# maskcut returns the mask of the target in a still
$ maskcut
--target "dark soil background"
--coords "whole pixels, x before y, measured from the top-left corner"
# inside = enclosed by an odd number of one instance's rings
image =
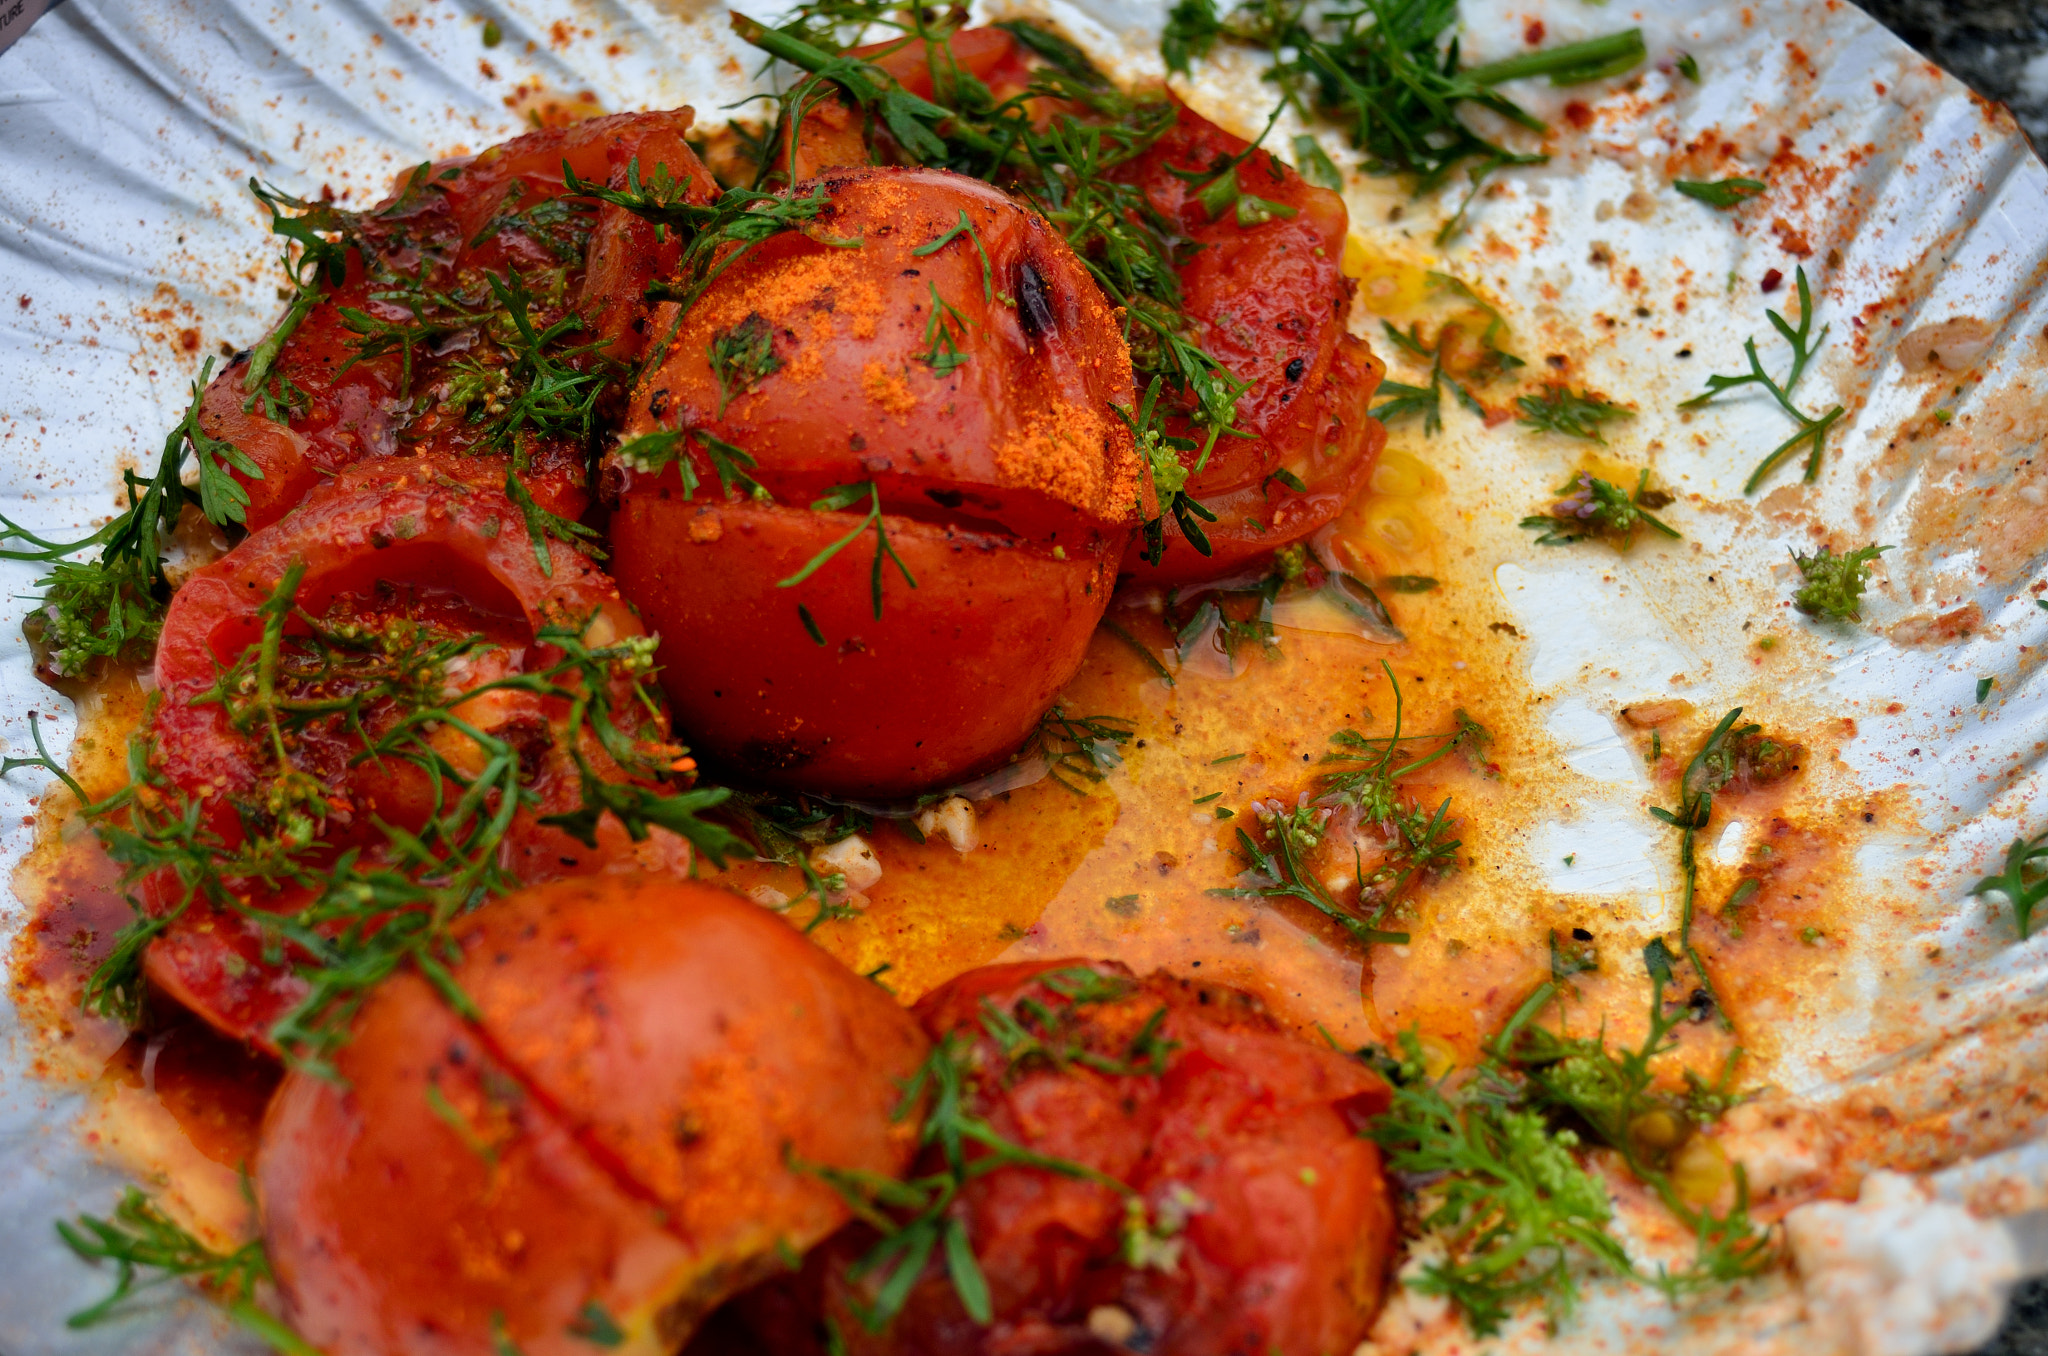
[[[2048,0],[1858,0],[1862,8],[1922,53],[1946,68],[1983,96],[2007,105],[2038,151],[2048,151]],[[2048,1280],[2035,1280],[2018,1288],[2002,1331],[1976,1356],[2048,1356]]]
[[[2038,151],[2048,151],[2048,3],[2043,0],[1857,0],[1863,9],[1923,54],[1936,61],[1983,96],[2008,105]]]

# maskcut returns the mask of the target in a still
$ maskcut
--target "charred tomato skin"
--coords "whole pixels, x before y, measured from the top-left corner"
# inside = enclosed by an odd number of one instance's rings
[[[257,732],[235,730],[223,705],[200,700],[262,631],[259,609],[294,564],[305,565],[297,605],[317,617],[336,598],[358,599],[392,587],[407,599],[397,610],[433,605],[538,664],[548,658],[532,638],[549,622],[588,619],[587,638],[613,640],[645,633],[597,563],[560,541],[549,544],[553,575],[542,573],[518,511],[499,489],[494,471],[469,459],[391,459],[348,470],[315,493],[305,505],[185,580],[166,615],[153,672],[159,698],[147,726],[153,770],[171,790],[197,799],[206,827],[231,846],[244,841],[243,813],[262,802],[268,785]],[[268,1047],[270,1028],[308,992],[257,919],[194,898],[150,945],[144,968],[154,984],[227,1034]],[[532,787],[543,804],[521,813],[506,843],[506,864],[523,879],[538,880],[626,863],[688,871],[689,851],[678,839],[633,845],[614,819],[603,820],[596,851],[537,819],[580,804],[580,779],[569,754],[546,734],[567,703],[517,694],[474,718],[537,739]],[[400,759],[326,768],[323,779],[345,810],[325,824],[321,839],[334,847],[373,847],[383,840],[372,818],[414,829],[428,815],[434,792],[423,771]],[[143,881],[140,897],[153,914],[176,912],[185,894],[167,869]],[[284,911],[304,903],[292,892],[250,885],[255,908]],[[620,775],[602,749],[588,740],[584,753],[604,775]],[[613,698],[628,713],[637,709],[623,688]],[[650,721],[644,735],[664,739],[665,728]]]
[[[896,1318],[877,1334],[860,1320],[880,1281],[849,1272],[876,1242],[872,1229],[854,1224],[815,1254],[799,1277],[745,1295],[733,1312],[755,1332],[793,1352],[828,1322],[851,1354],[1091,1353],[1105,1349],[1088,1325],[1090,1311],[1114,1306],[1134,1323],[1129,1348],[1170,1356],[1225,1356],[1250,1351],[1295,1356],[1351,1351],[1367,1333],[1380,1301],[1396,1235],[1393,1212],[1377,1149],[1357,1128],[1390,1104],[1388,1086],[1357,1060],[1283,1030],[1253,997],[1159,974],[1139,981],[1117,963],[1066,960],[990,966],[961,976],[918,1002],[914,1011],[933,1041],[966,1040],[970,1086],[963,1109],[1024,1148],[1082,1164],[1119,1181],[1145,1206],[1150,1227],[1179,1256],[1169,1265],[1130,1265],[1123,1250],[1128,1197],[1102,1184],[1031,1167],[1008,1165],[971,1180],[955,1204],[988,1285],[994,1321],[978,1326],[965,1311],[942,1262],[929,1265]],[[1040,1037],[1126,1069],[1032,1059],[1011,1065],[982,1023],[990,1010],[1026,1021]],[[1078,979],[1101,987],[1096,998],[1069,1000]],[[1070,1023],[1049,1034],[1039,1013]],[[929,1152],[912,1171],[940,1171]]]
[[[336,1059],[341,1081],[289,1073],[268,1114],[254,1172],[266,1241],[290,1323],[331,1356],[492,1355],[500,1337],[527,1354],[588,1352],[586,1306],[593,1305],[623,1332],[626,1352],[673,1352],[710,1307],[824,1237],[848,1217],[840,1197],[796,1162],[886,1174],[901,1172],[913,1149],[911,1122],[895,1118],[900,1087],[926,1049],[915,1023],[885,992],[841,967],[771,912],[709,885],[656,878],[610,877],[553,883],[495,901],[458,926],[453,980],[475,1008],[466,1021],[421,977],[405,971],[371,994]]]
[[[1141,481],[1132,437],[1114,409],[1131,401],[1130,366],[1115,317],[1082,266],[1044,221],[986,183],[941,171],[858,169],[796,188],[829,200],[815,222],[765,241],[733,263],[686,313],[657,308],[653,327],[670,341],[636,393],[614,467],[614,574],[661,641],[662,680],[696,748],[763,781],[843,794],[898,795],[962,780],[1007,758],[1078,666],[1140,507]],[[706,437],[747,454],[762,493],[723,492]],[[878,494],[893,562],[870,527],[806,579],[784,586],[833,542],[856,532],[874,500]],[[672,438],[695,483],[687,489],[679,465],[635,460],[636,439]],[[717,356],[745,338],[756,355],[743,369]],[[851,486],[841,510],[814,508],[832,489]]]

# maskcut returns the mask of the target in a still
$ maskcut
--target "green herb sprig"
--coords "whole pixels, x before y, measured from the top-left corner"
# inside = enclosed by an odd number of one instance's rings
[[[1649,489],[1649,469],[1643,468],[1633,493],[1589,473],[1582,473],[1555,492],[1565,497],[1554,503],[1548,513],[1525,516],[1518,525],[1523,529],[1541,532],[1534,545],[1563,546],[1596,537],[1607,539],[1626,550],[1632,544],[1640,528],[1646,527],[1672,540],[1680,539],[1681,534],[1652,513],[1674,501],[1668,492]]]
[[[1883,552],[1894,548],[1872,543],[1839,556],[1825,543],[1813,556],[1793,552],[1793,558],[1803,580],[1794,594],[1794,606],[1806,615],[1834,620],[1860,620],[1860,602],[1867,585],[1868,570]]]
[[[1549,384],[1538,394],[1517,396],[1517,405],[1521,412],[1516,422],[1537,431],[1554,433],[1597,443],[1605,443],[1599,427],[1603,423],[1634,418],[1634,411],[1585,392],[1574,391],[1562,384]]]
[[[845,548],[872,530],[876,540],[871,573],[871,597],[874,617],[878,620],[883,616],[884,560],[893,563],[908,586],[914,590],[919,585],[890,542],[884,521],[878,484],[872,480],[832,487],[811,505],[815,512],[843,512],[864,498],[868,499],[868,509],[861,522],[843,537],[818,552],[796,573],[778,582],[778,587],[794,587],[807,580]]]
[[[134,1187],[126,1188],[110,1219],[87,1214],[55,1225],[61,1241],[75,1254],[88,1262],[114,1262],[117,1271],[113,1289],[104,1299],[68,1317],[68,1328],[87,1329],[128,1316],[145,1293],[180,1279],[193,1282],[218,1301],[236,1321],[283,1356],[320,1356],[320,1352],[256,1302],[257,1288],[273,1280],[261,1240],[249,1242],[229,1253],[214,1252],[165,1213],[159,1205]]]
[[[1742,176],[1710,182],[1677,180],[1673,182],[1674,190],[1717,209],[1730,208],[1768,190],[1769,185],[1763,181]]]
[[[1761,362],[1754,337],[1744,342],[1750,370],[1738,376],[1709,375],[1705,392],[1682,403],[1680,409],[1698,408],[1734,389],[1760,384],[1798,425],[1800,430],[1775,448],[1758,464],[1744,485],[1744,494],[1754,493],[1773,469],[1802,445],[1808,448],[1802,479],[1809,484],[1818,477],[1828,433],[1847,411],[1837,404],[1818,417],[1809,416],[1793,402],[1791,395],[1818,350],[1825,343],[1830,326],[1822,326],[1817,336],[1812,331],[1814,309],[1808,280],[1803,268],[1796,269],[1796,288],[1801,318],[1797,327],[1792,326],[1779,311],[1766,311],[1772,326],[1792,348],[1792,363],[1782,384],[1768,375]]]
[[[1361,153],[1366,173],[1412,175],[1419,194],[1439,187],[1458,167],[1474,162],[1471,191],[1436,236],[1440,246],[1461,232],[1467,210],[1488,175],[1503,167],[1544,163],[1547,155],[1517,152],[1480,134],[1460,116],[1461,104],[1484,108],[1533,133],[1548,130],[1541,120],[1498,92],[1498,86],[1519,78],[1547,77],[1557,86],[1583,83],[1630,71],[1647,55],[1640,32],[1634,29],[1475,67],[1464,66],[1456,39],[1444,40],[1457,17],[1457,0],[1364,0],[1357,4],[1248,0],[1222,19],[1212,0],[1180,0],[1170,12],[1160,46],[1169,70],[1184,72],[1221,39],[1265,49],[1274,60],[1265,78],[1279,86],[1283,104],[1333,120]]]
[[[1982,877],[1968,892],[1972,896],[2002,895],[2012,909],[2016,928],[2022,941],[2030,937],[2032,913],[2048,896],[2048,831],[2031,839],[2016,838],[2008,847],[2003,870],[1999,875]]]

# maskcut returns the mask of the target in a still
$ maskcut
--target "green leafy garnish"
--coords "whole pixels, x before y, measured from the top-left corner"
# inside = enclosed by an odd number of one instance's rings
[[[708,345],[708,359],[721,396],[715,416],[721,420],[732,396],[751,391],[758,382],[783,367],[782,360],[774,353],[772,328],[758,312],[752,312],[740,322],[714,334]]]
[[[1697,889],[1697,835],[1710,824],[1714,794],[1738,780],[1747,786],[1781,780],[1797,771],[1798,747],[1767,737],[1759,724],[1737,725],[1743,707],[1731,709],[1719,722],[1686,767],[1679,782],[1680,809],[1650,808],[1651,816],[1681,830],[1680,863],[1683,883],[1679,950],[1692,967],[1706,996],[1719,1008],[1719,1000],[1706,967],[1692,941]]]
[[[1676,180],[1672,185],[1678,192],[1713,207],[1723,209],[1736,206],[1750,198],[1767,191],[1769,185],[1763,181],[1742,176],[1711,182]]]
[[[191,389],[191,402],[167,436],[156,469],[146,481],[130,468],[122,473],[128,508],[90,536],[73,542],[53,542],[0,515],[0,543],[23,543],[0,550],[0,559],[51,563],[52,573],[38,582],[45,591],[40,607],[24,622],[24,633],[47,650],[56,673],[69,677],[81,676],[99,661],[142,657],[153,646],[171,590],[163,569],[165,547],[186,505],[192,503],[216,526],[242,522],[249,497],[230,470],[261,480],[262,472],[240,448],[206,434],[199,421],[204,391],[213,371],[209,358]],[[196,497],[182,481],[188,452],[197,467],[199,487]],[[63,558],[99,546],[96,559],[80,563]]]
[[[878,0],[811,0],[775,29],[735,15],[734,28],[742,38],[814,78],[795,82],[778,104],[779,123],[766,142],[781,146],[799,130],[806,110],[835,87],[866,116],[880,153],[892,162],[939,167],[989,180],[1028,203],[1062,235],[1120,315],[1136,371],[1153,392],[1133,420],[1147,461],[1162,483],[1202,467],[1219,437],[1233,436],[1238,398],[1247,388],[1198,342],[1184,313],[1177,270],[1183,259],[1177,230],[1118,169],[1145,154],[1177,121],[1173,103],[1156,93],[1128,95],[1115,89],[1066,41],[1027,23],[1004,26],[1045,63],[1034,70],[1029,89],[998,102],[983,83],[950,61],[945,39],[965,18],[964,12],[895,7]],[[876,28],[895,37],[891,52],[918,41],[928,42],[931,97],[911,94],[881,67],[848,54],[846,49]],[[1158,513],[1146,523],[1147,558],[1156,562],[1165,548],[1165,522],[1175,521],[1194,551],[1210,551],[1200,524],[1216,516],[1176,486],[1157,495]],[[971,225],[962,223],[918,249],[924,254],[965,239],[983,256],[985,295],[1016,303],[1028,319],[1041,281],[1026,268],[1015,281],[1016,298],[1007,298]],[[965,360],[954,341],[955,322],[935,300],[924,361],[942,376]],[[1250,224],[1282,210],[1240,194],[1222,205]],[[1193,170],[1219,198],[1231,192],[1224,175],[1205,165]],[[1166,432],[1168,419],[1185,421],[1199,437]],[[777,178],[770,156],[762,161],[762,184]],[[1033,111],[1047,106],[1060,109],[1045,121]],[[1168,469],[1185,452],[1191,465]]]
[[[1521,412],[1516,422],[1541,432],[1549,432],[1604,444],[1599,428],[1600,423],[1634,418],[1633,411],[1584,392],[1576,392],[1561,384],[1546,385],[1541,395],[1521,395],[1516,400]]]
[[[154,1201],[132,1186],[124,1191],[111,1219],[82,1214],[75,1222],[58,1221],[56,1231],[71,1252],[90,1262],[111,1261],[117,1267],[115,1287],[103,1300],[68,1317],[67,1326],[75,1330],[87,1328],[129,1316],[141,1296],[175,1279],[190,1280],[219,1301],[232,1317],[278,1352],[291,1356],[320,1356],[318,1351],[254,1301],[256,1290],[273,1279],[261,1241],[252,1241],[227,1254],[214,1252],[165,1213]]]
[[[1100,715],[1089,717],[1069,716],[1057,701],[1042,718],[1016,756],[1020,760],[1040,756],[1046,761],[1049,776],[1075,794],[1086,794],[1087,783],[1098,783],[1123,762],[1123,748],[1134,738],[1135,722],[1123,717]]]
[[[1698,83],[1701,77],[1698,64],[1695,58],[1689,53],[1682,53],[1676,58],[1675,65],[1679,72],[1691,81]]]
[[[1979,880],[1968,893],[1974,896],[2003,895],[2013,910],[2016,928],[2022,941],[2030,937],[2032,911],[2048,897],[2048,831],[2029,840],[2016,838],[2008,847],[2003,873]]]
[[[1809,449],[1802,479],[1809,483],[1817,478],[1828,433],[1846,412],[1839,404],[1817,417],[1811,417],[1794,404],[1790,396],[1818,349],[1825,343],[1830,326],[1823,326],[1817,336],[1812,333],[1813,305],[1809,283],[1802,266],[1796,272],[1796,286],[1801,318],[1796,329],[1778,311],[1766,311],[1772,326],[1792,347],[1793,362],[1782,384],[1770,377],[1761,364],[1754,338],[1745,341],[1744,350],[1749,360],[1749,371],[1739,376],[1709,375],[1706,392],[1680,404],[1683,409],[1698,408],[1729,391],[1753,384],[1763,386],[1778,404],[1799,426],[1799,431],[1778,446],[1760,462],[1744,485],[1744,494],[1754,493],[1771,471],[1790,453],[1805,444]]]
[[[1888,547],[1873,543],[1838,556],[1825,544],[1812,556],[1792,553],[1803,581],[1794,594],[1794,606],[1807,615],[1837,620],[1860,620],[1860,599],[1866,589],[1868,569]]]
[[[1608,540],[1624,550],[1631,546],[1640,528],[1647,527],[1668,538],[1679,539],[1681,534],[1650,512],[1672,502],[1671,494],[1648,488],[1649,471],[1646,467],[1640,474],[1633,494],[1591,473],[1582,473],[1556,491],[1565,497],[1553,504],[1547,513],[1523,517],[1518,526],[1540,532],[1536,545],[1561,546],[1596,537]]]
[[[1702,1123],[1716,1118],[1740,1097],[1729,1089],[1739,1051],[1732,1053],[1718,1081],[1708,1085],[1689,1072],[1684,1097],[1658,1090],[1654,1062],[1677,1047],[1671,1035],[1687,1010],[1665,1011],[1672,961],[1659,940],[1643,951],[1652,986],[1649,1029],[1640,1047],[1611,1051],[1602,1038],[1566,1036],[1534,1025],[1534,1018],[1566,992],[1556,979],[1539,987],[1487,1047],[1481,1065],[1468,1076],[1429,1081],[1414,1032],[1403,1033],[1404,1058],[1373,1060],[1395,1083],[1393,1107],[1366,1132],[1386,1149],[1390,1169],[1422,1180],[1423,1225],[1443,1240],[1448,1253],[1409,1284],[1456,1302],[1476,1336],[1495,1335],[1514,1304],[1541,1296],[1556,1322],[1569,1314],[1578,1296],[1577,1268],[1587,1260],[1615,1275],[1649,1280],[1673,1296],[1763,1272],[1777,1259],[1773,1241],[1749,1217],[1746,1179],[1739,1163],[1732,1166],[1734,1205],[1723,1215],[1684,1199],[1671,1176],[1671,1155]],[[1614,1152],[1696,1237],[1696,1261],[1685,1271],[1644,1276],[1606,1228],[1613,1214],[1606,1190],[1575,1158],[1583,1134]]]
[[[701,815],[727,798],[723,788],[670,789],[664,784],[679,747],[649,740],[642,732],[652,711],[653,638],[637,636],[599,647],[586,644],[583,620],[542,625],[534,640],[553,661],[453,692],[450,669],[489,646],[482,635],[452,635],[400,618],[376,627],[312,617],[295,604],[304,566],[294,566],[258,611],[263,630],[194,703],[219,706],[265,777],[254,794],[229,801],[242,830],[234,842],[210,826],[201,802],[168,782],[154,767],[146,732],[130,742],[128,785],[97,803],[49,756],[32,718],[36,755],[0,761],[0,775],[31,766],[60,778],[122,872],[122,887],[162,874],[175,894],[162,913],[137,913],[85,987],[85,1006],[133,1023],[142,1003],[141,963],[147,945],[196,902],[260,924],[280,947],[289,946],[310,992],[270,1033],[291,1064],[331,1078],[330,1053],[346,1039],[349,1019],[371,986],[402,965],[411,964],[462,1012],[469,1006],[444,968],[448,926],[482,901],[517,887],[499,852],[517,814],[543,805],[515,738],[480,729],[452,708],[493,692],[519,692],[566,705],[558,746],[569,750],[579,790],[577,807],[538,818],[593,846],[598,817],[609,810],[636,842],[657,827],[677,833],[716,863],[739,841]],[[292,759],[309,740],[360,763],[398,760],[419,768],[436,788],[436,815],[412,830],[385,826],[383,844],[336,851],[322,840],[335,793]],[[583,747],[592,740],[637,782],[611,782],[601,776]],[[472,767],[457,766],[444,750],[451,736],[474,748]],[[279,898],[304,901],[280,910]]]
[[[885,559],[895,565],[907,585],[915,590],[917,582],[890,543],[883,517],[878,484],[872,480],[831,487],[824,496],[813,502],[812,509],[819,512],[843,511],[866,497],[870,503],[862,522],[840,539],[821,550],[796,573],[778,582],[778,587],[794,587],[808,579],[846,547],[872,529],[877,540],[870,573],[873,614],[878,621],[883,615],[883,584]]]
[[[961,340],[967,336],[967,322],[961,312],[940,297],[935,283],[927,283],[931,305],[924,338],[928,351],[914,356],[915,360],[930,367],[935,377],[946,377],[969,361],[971,355],[960,352],[955,339],[955,333]]]
[[[900,1313],[935,1252],[942,1258],[955,1293],[970,1320],[985,1326],[993,1317],[992,1301],[962,1215],[951,1207],[971,1183],[1005,1167],[1023,1166],[1102,1185],[1129,1199],[1134,1195],[1126,1185],[1084,1164],[1032,1151],[1006,1138],[967,1107],[971,1088],[979,1073],[973,1060],[974,1033],[957,1029],[939,1041],[906,1086],[895,1117],[906,1120],[923,1107],[917,1142],[921,1150],[937,1150],[938,1163],[931,1172],[903,1180],[809,1163],[791,1155],[791,1166],[831,1185],[855,1216],[879,1235],[872,1247],[849,1268],[848,1279],[857,1283],[873,1275],[881,1279],[871,1304],[857,1307],[858,1318],[869,1332],[880,1333]],[[992,1005],[983,1006],[983,1030],[1001,1046],[1005,1037],[1021,1038],[1020,1057],[1050,1053],[1040,1038]]]
[[[1168,16],[1160,46],[1169,70],[1185,72],[1221,40],[1262,48],[1274,59],[1265,77],[1279,87],[1282,105],[1332,119],[1362,153],[1366,173],[1414,175],[1418,194],[1438,187],[1460,166],[1473,160],[1472,191],[1436,237],[1440,245],[1459,233],[1468,206],[1488,174],[1502,167],[1543,163],[1547,155],[1515,152],[1483,135],[1459,115],[1461,104],[1485,109],[1530,132],[1547,130],[1541,120],[1497,91],[1510,80],[1547,76],[1557,86],[1588,82],[1632,69],[1646,57],[1641,34],[1635,29],[1474,67],[1462,64],[1457,40],[1443,41],[1457,18],[1456,0],[1367,0],[1363,3],[1288,4],[1283,0],[1247,0],[1222,18],[1213,0],[1179,0]]]

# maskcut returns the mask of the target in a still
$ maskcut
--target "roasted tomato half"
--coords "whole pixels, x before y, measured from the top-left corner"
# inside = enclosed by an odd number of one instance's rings
[[[146,727],[152,749],[146,808],[172,822],[191,811],[193,848],[226,855],[240,870],[222,899],[195,892],[174,864],[146,879],[142,894],[151,912],[170,921],[147,951],[146,972],[160,987],[229,1034],[268,1045],[270,1028],[308,992],[292,966],[306,955],[280,939],[277,922],[317,898],[322,864],[349,850],[395,864],[415,839],[441,859],[469,860],[488,850],[491,867],[529,881],[619,866],[689,869],[689,845],[658,829],[636,845],[609,813],[597,821],[595,849],[539,818],[580,808],[585,773],[616,782],[627,774],[583,718],[572,740],[567,724],[587,673],[603,675],[603,700],[616,726],[648,760],[680,758],[637,686],[647,660],[641,625],[589,558],[558,541],[547,543],[548,570],[490,467],[466,460],[391,459],[354,469],[181,585],[166,617],[153,671],[160,696]],[[603,658],[589,668],[569,667],[549,628]]]
[[[339,1080],[292,1072],[270,1107],[254,1172],[267,1249],[290,1323],[330,1356],[580,1355],[605,1347],[646,1356],[678,1350],[703,1314],[733,1292],[778,1270],[849,1218],[825,1173],[896,1175],[914,1152],[915,1121],[897,1116],[900,1086],[924,1058],[925,1043],[911,1018],[878,987],[842,968],[770,911],[705,884],[610,876],[545,885],[498,901],[458,924],[452,979],[475,1011],[467,1022],[419,975],[402,971],[370,995],[336,1057]]]
[[[1059,962],[993,966],[964,975],[923,999],[915,1010],[928,1035],[954,1058],[963,1080],[959,1116],[977,1118],[1010,1144],[1059,1162],[1059,1168],[1016,1163],[973,1171],[948,1212],[971,1247],[986,1286],[989,1322],[974,1321],[939,1248],[909,1290],[883,1302],[902,1253],[872,1255],[878,1236],[866,1225],[851,1226],[812,1257],[801,1276],[748,1294],[734,1311],[771,1351],[813,1351],[816,1332],[833,1330],[847,1353],[965,1353],[1141,1351],[1162,1356],[1316,1356],[1353,1351],[1376,1315],[1395,1233],[1377,1148],[1356,1131],[1389,1104],[1387,1085],[1355,1059],[1287,1033],[1247,994],[1156,975],[1140,981],[1116,963]],[[940,1135],[911,1170],[945,1175]]]
[[[625,187],[631,165],[647,180],[660,171],[689,182],[685,197],[703,203],[717,193],[710,176],[682,139],[691,122],[690,109],[611,116],[518,137],[472,158],[433,163],[403,176],[393,196],[366,212],[317,211],[305,218],[319,229],[344,232],[337,265],[304,264],[307,284],[275,333],[216,376],[201,401],[200,427],[245,453],[257,472],[234,471],[247,494],[246,525],[264,527],[298,504],[329,474],[358,461],[401,453],[521,453],[523,481],[544,507],[573,519],[587,506],[587,432],[514,428],[502,399],[511,376],[528,383],[534,375],[519,366],[530,345],[522,321],[564,368],[582,374],[575,400],[612,386],[643,343],[645,284],[675,258],[675,242],[656,241],[654,227],[615,207],[564,193],[564,163],[584,180]]]
[[[1116,319],[1080,263],[1043,219],[983,182],[939,171],[866,169],[831,176],[794,191],[825,200],[815,219],[739,254],[686,313],[658,307],[652,325],[673,338],[637,390],[615,464],[614,575],[661,640],[662,677],[680,725],[702,749],[758,780],[829,792],[896,795],[960,780],[995,765],[1015,749],[1080,662],[1142,502],[1134,440],[1114,408],[1131,402],[1131,373]]]
[[[1369,476],[1386,434],[1367,411],[1385,368],[1345,327],[1353,286],[1340,272],[1349,214],[1338,194],[1310,184],[1279,160],[1177,104],[1177,121],[1146,153],[1115,173],[1140,189],[1161,220],[1197,247],[1178,269],[1188,336],[1247,387],[1237,400],[1237,436],[1218,436],[1204,457],[1207,430],[1183,417],[1168,419],[1167,431],[1198,444],[1180,455],[1190,474],[1184,491],[1214,517],[1191,514],[1212,549],[1205,558],[1167,517],[1167,548],[1157,567],[1145,563],[1146,542],[1135,540],[1124,567],[1165,583],[1224,573],[1247,559],[1299,540],[1333,518]],[[1204,201],[1203,174],[1233,162],[1237,191]],[[1150,361],[1146,328],[1132,328],[1134,354],[1142,370]]]

